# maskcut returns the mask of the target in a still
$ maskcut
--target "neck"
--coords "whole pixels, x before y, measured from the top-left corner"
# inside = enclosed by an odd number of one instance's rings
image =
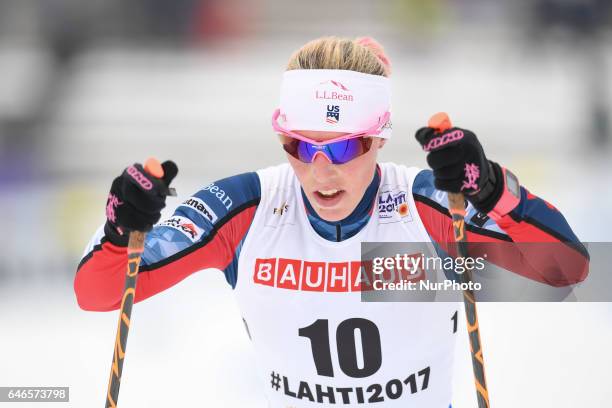
[[[328,221],[321,218],[316,212],[308,200],[302,189],[302,196],[310,223],[318,234],[327,240],[339,242],[349,238],[358,233],[368,222],[372,213],[375,203],[376,194],[380,183],[380,170],[377,166],[370,184],[365,191],[364,195],[359,203],[349,216],[339,221]]]

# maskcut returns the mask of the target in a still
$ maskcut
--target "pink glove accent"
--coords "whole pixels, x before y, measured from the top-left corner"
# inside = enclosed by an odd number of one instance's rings
[[[513,209],[517,207],[520,201],[520,186],[518,180],[514,174],[502,166],[503,180],[504,186],[502,195],[492,211],[488,212],[488,216],[496,222],[513,210]]]

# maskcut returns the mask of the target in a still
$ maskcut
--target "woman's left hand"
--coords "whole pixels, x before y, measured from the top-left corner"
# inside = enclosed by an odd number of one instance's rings
[[[496,180],[500,180],[501,169],[498,164],[487,160],[482,147],[475,134],[468,130],[454,127],[441,132],[429,127],[423,127],[417,131],[415,137],[427,153],[427,161],[434,174],[436,188],[447,192],[458,193],[463,193],[468,200],[480,211],[486,213],[494,207],[501,194],[501,189],[498,193]]]

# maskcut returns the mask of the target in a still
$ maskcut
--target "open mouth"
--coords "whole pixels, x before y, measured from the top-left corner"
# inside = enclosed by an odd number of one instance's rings
[[[319,195],[323,198],[331,198],[336,197],[340,192],[341,194],[341,190],[335,189],[331,189],[329,190],[320,190],[316,192]]]
[[[318,190],[314,192],[315,199],[320,205],[327,206],[332,206],[336,204],[341,200],[343,195],[345,192],[344,190],[334,189],[327,189],[325,190]]]

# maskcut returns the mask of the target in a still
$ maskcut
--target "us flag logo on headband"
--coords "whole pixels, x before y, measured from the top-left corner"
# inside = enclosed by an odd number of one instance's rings
[[[325,121],[330,124],[337,124],[340,119],[340,107],[336,105],[327,105],[327,108],[326,117]]]

